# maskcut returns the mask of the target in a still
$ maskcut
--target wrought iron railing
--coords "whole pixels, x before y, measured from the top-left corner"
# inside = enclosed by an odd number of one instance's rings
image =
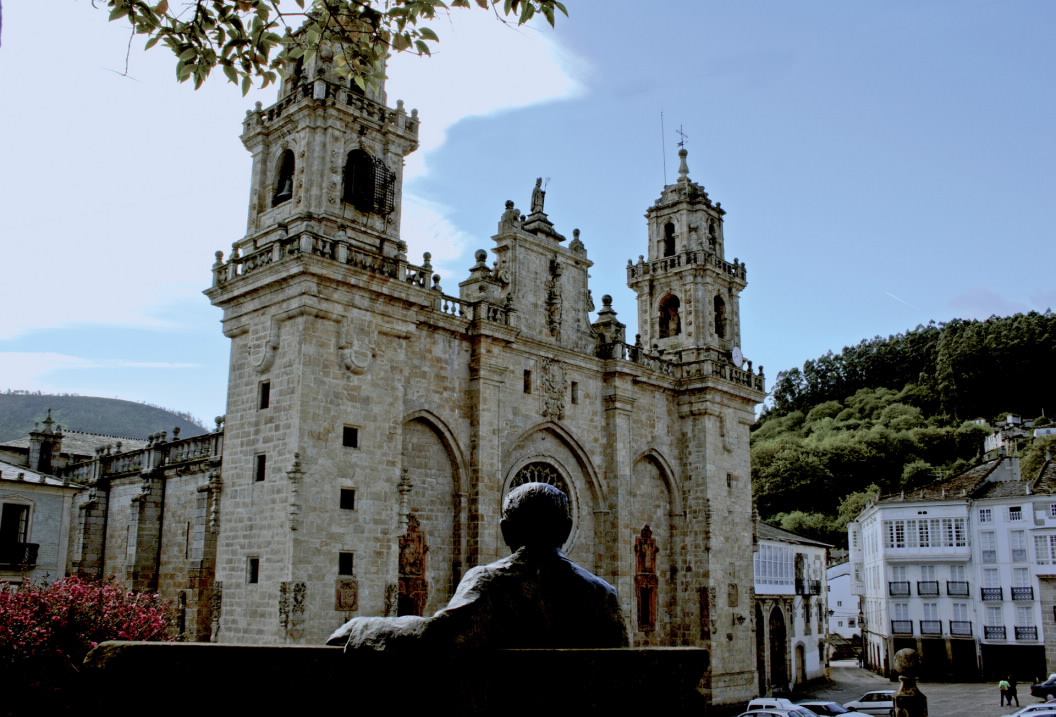
[[[907,635],[913,635],[913,624],[912,620],[891,620],[892,630],[892,634]]]
[[[1014,626],[1015,640],[1030,641],[1036,641],[1038,638],[1038,631],[1036,626]]]
[[[1027,587],[1011,587],[1011,599],[1014,601],[1032,601],[1034,598],[1033,588],[1029,586]]]
[[[1002,640],[1006,639],[1006,628],[1003,626],[984,626],[984,639],[998,639]]]
[[[12,543],[0,544],[0,566],[7,569],[32,568],[37,564],[39,548],[39,544],[18,542]]]
[[[897,597],[904,596],[908,596],[911,594],[909,581],[891,581],[889,584],[889,596],[893,596]]]
[[[942,624],[941,620],[920,620],[920,630],[922,635],[942,635]]]
[[[947,581],[946,584],[947,595],[954,597],[970,597],[970,592],[969,583],[966,581]]]
[[[939,596],[939,585],[938,581],[917,581],[917,592],[918,596]]]
[[[999,601],[1003,600],[1003,588],[999,587],[981,587],[981,599],[985,601]]]
[[[970,621],[952,620],[949,622],[950,628],[950,634],[956,636],[972,636],[972,624]]]

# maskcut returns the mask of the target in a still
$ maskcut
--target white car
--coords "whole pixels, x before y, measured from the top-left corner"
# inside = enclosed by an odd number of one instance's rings
[[[1045,713],[1056,713],[1056,704],[1052,703],[1042,703],[1024,707],[1014,713],[1006,716],[1009,717],[1040,717],[1044,717]]]
[[[843,704],[844,708],[850,710],[883,717],[887,717],[892,713],[894,690],[870,691],[857,700]]]
[[[865,713],[859,712],[852,712],[836,702],[816,700],[802,700],[797,703],[798,706],[807,708],[821,717],[865,717]]]
[[[809,709],[795,704],[788,699],[784,698],[760,697],[749,701],[747,708],[749,711],[766,710],[772,710],[785,711],[789,712],[791,717],[819,717]]]

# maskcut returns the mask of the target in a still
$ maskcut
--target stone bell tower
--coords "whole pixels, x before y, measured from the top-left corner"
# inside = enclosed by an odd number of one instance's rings
[[[660,198],[648,209],[648,256],[639,257],[638,264],[628,263],[628,284],[638,295],[639,330],[643,347],[683,352],[683,360],[702,356],[701,350],[715,350],[726,353],[740,353],[739,296],[747,284],[745,268],[738,259],[728,262],[725,257],[723,226],[724,211],[719,202],[712,202],[704,188],[688,178],[687,150],[679,150],[680,164],[678,182],[665,186]]]
[[[213,638],[222,642],[317,644],[362,603],[380,613],[398,579],[394,553],[402,526],[396,510],[371,512],[363,506],[395,504],[400,471],[398,450],[393,458],[387,427],[398,422],[402,403],[376,400],[395,383],[378,383],[378,376],[392,376],[395,368],[376,365],[387,359],[404,366],[403,352],[415,325],[407,307],[432,306],[436,293],[429,288],[430,264],[409,265],[399,234],[403,158],[418,147],[418,112],[386,107],[383,89],[363,91],[334,74],[334,51],[325,47],[284,79],[275,104],[247,111],[242,138],[253,159],[247,231],[226,260],[218,251],[208,298],[223,311],[224,334],[232,340],[213,617]]]
[[[339,82],[333,73],[334,51],[325,45],[313,59],[299,65],[281,84],[278,102],[265,109],[259,104],[245,116],[242,141],[253,157],[247,236],[261,246],[279,235],[291,236],[306,231],[327,238],[355,237],[353,244],[394,258],[401,250],[399,231],[404,156],[417,149],[417,111],[406,114],[401,100],[394,111],[386,107],[383,87],[364,91],[348,81]]]
[[[709,648],[713,667],[710,697],[714,703],[734,702],[755,693],[755,640],[753,634],[753,523],[749,451],[749,429],[755,419],[754,408],[765,397],[762,367],[756,375],[740,350],[739,295],[747,285],[745,265],[725,260],[724,211],[689,175],[686,149],[680,149],[679,180],[664,187],[659,199],[648,210],[648,255],[627,263],[628,285],[637,293],[640,337],[634,353],[666,364],[676,380],[672,391],[681,456],[685,523],[682,558],[676,566],[683,642]]]

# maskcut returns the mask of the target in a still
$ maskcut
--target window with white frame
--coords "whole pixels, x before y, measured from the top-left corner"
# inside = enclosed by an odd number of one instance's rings
[[[1001,587],[999,570],[996,568],[987,568],[982,570],[983,576],[983,587],[992,588]]]
[[[1034,535],[1035,555],[1035,562],[1039,565],[1056,565],[1056,535]]]
[[[1008,507],[1008,521],[1021,521],[1023,517],[1022,510],[1022,506],[1017,506],[1013,507]]]
[[[922,565],[920,569],[921,569],[921,579],[924,581],[936,581],[936,567],[933,565]]]
[[[905,602],[892,602],[892,620],[910,620],[909,604]]]
[[[1012,571],[1012,587],[1031,587],[1031,582],[1029,569],[1025,567],[1014,567]]]
[[[980,546],[983,563],[997,563],[996,535],[993,531],[980,532]]]
[[[1028,562],[1027,552],[1026,533],[1022,530],[1015,530],[1009,532],[1010,550],[1012,562]]]
[[[923,616],[925,620],[939,620],[939,608],[937,602],[923,602]]]
[[[978,512],[978,518],[980,523],[988,523],[992,522],[992,512],[990,508],[981,508]]]
[[[965,565],[951,565],[950,567],[951,581],[967,581],[967,571]]]
[[[932,519],[913,519],[884,521],[885,548],[918,548],[963,547],[967,544],[964,518],[934,518]]]
[[[970,620],[968,608],[968,604],[956,602],[952,604],[952,609],[953,619],[959,621],[968,621]]]
[[[985,625],[989,627],[999,627],[1004,625],[1002,610],[1002,607],[998,606],[987,606],[985,609]]]
[[[1016,612],[1015,625],[1018,627],[1027,627],[1034,626],[1034,620],[1033,607],[1029,606],[1016,606]]]
[[[908,580],[908,570],[906,565],[895,565],[891,567],[891,580],[897,582],[903,582]]]
[[[793,552],[791,546],[783,546],[773,545],[762,543],[755,555],[755,581],[761,585],[780,585],[785,586],[794,584]]]
[[[1049,517],[1051,517],[1056,518],[1056,503],[1054,503],[1049,505]]]

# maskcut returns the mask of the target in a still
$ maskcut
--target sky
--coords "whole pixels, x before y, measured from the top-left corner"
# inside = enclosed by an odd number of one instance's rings
[[[633,294],[626,286],[626,262],[646,252],[645,211],[677,176],[678,128],[685,134],[690,176],[724,206],[727,260],[746,262],[749,285],[741,296],[742,349],[769,377],[832,350],[936,321],[1056,309],[1053,236],[1056,219],[1056,4],[1048,0],[901,0],[867,3],[839,0],[567,0],[570,17],[513,29],[480,10],[457,10],[430,25],[442,36],[432,58],[398,57],[389,65],[388,103],[401,99],[421,114],[421,148],[407,160],[402,229],[412,261],[428,250],[448,287],[465,278],[477,248],[489,248],[506,199],[526,207],[536,177],[547,178],[546,212],[562,234],[578,227],[591,259],[593,296],[609,295],[632,337],[637,321]],[[255,101],[274,102],[274,87],[243,95],[218,73],[199,90],[175,80],[175,59],[161,47],[149,51],[87,0],[24,0],[5,4],[0,52],[0,259],[0,388],[119,397],[188,412],[208,422],[225,411],[229,344],[205,295],[214,255],[245,235],[251,160],[239,141],[242,117]]]

